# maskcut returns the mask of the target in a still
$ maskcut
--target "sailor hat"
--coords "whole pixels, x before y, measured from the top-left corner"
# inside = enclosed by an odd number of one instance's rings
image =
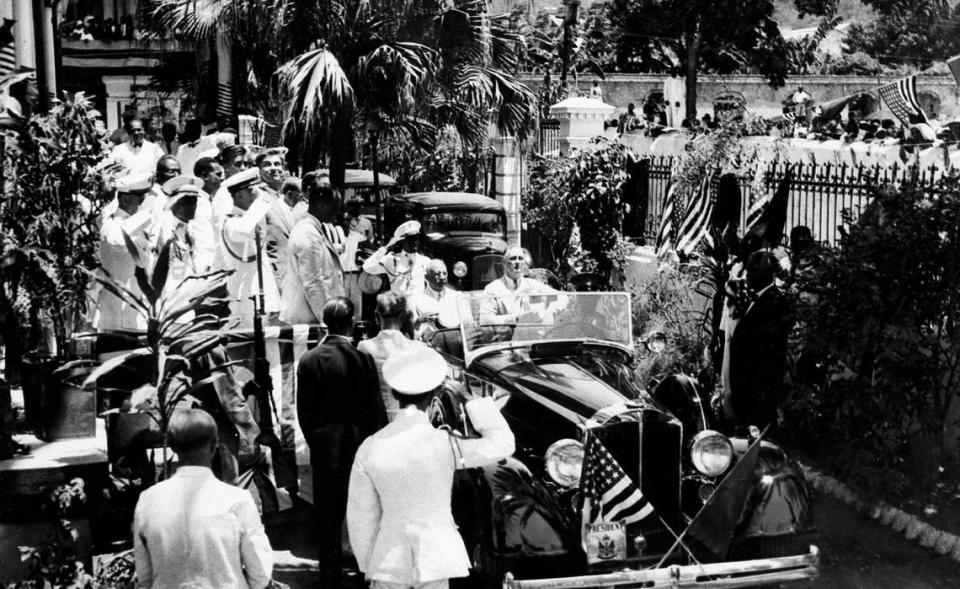
[[[151,190],[153,183],[153,175],[150,173],[142,173],[138,174],[131,174],[117,178],[115,182],[116,189],[119,193],[138,194],[143,194]]]
[[[397,240],[402,239],[406,237],[419,235],[421,228],[421,224],[415,220],[408,220],[397,227],[394,233],[394,239]]]
[[[407,348],[390,355],[384,363],[382,369],[384,380],[397,395],[415,396],[430,392],[438,388],[443,382],[447,374],[447,364],[439,353],[424,344],[417,342]]]
[[[180,175],[169,180],[162,185],[161,188],[167,195],[173,195],[182,188],[189,187],[200,189],[203,185],[203,181],[195,176],[187,175]]]
[[[250,168],[229,177],[221,184],[232,194],[242,189],[253,186],[261,182],[260,171],[258,168]]]

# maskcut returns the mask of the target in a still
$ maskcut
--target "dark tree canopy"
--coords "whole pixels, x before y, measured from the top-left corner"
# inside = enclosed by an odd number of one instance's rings
[[[696,102],[695,84],[697,73],[713,73],[754,72],[764,75],[776,88],[784,84],[789,62],[786,44],[773,17],[775,6],[771,0],[715,0],[708,2],[700,0],[610,0],[608,12],[616,43],[616,66],[622,71],[653,71],[682,73],[687,78],[687,115],[694,115]],[[835,9],[835,0],[797,0],[797,8],[807,14],[831,14]]]

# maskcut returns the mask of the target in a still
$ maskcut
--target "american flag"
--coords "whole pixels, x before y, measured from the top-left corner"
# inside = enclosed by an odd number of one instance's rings
[[[588,432],[584,461],[584,469],[580,487],[584,500],[582,516],[584,524],[590,523],[623,521],[627,524],[641,521],[654,513],[653,507],[643,496],[639,488],[626,474],[596,436]]]
[[[662,214],[659,232],[657,237],[656,250],[657,257],[661,259],[667,254],[674,249],[674,222],[673,218],[676,195],[676,184],[671,182],[667,190],[665,206]]]
[[[705,240],[712,246],[712,239],[710,235],[710,221],[714,207],[714,203],[711,189],[714,183],[715,173],[707,173],[701,182],[700,187],[690,200],[688,204],[687,211],[678,233],[676,250],[681,254],[690,255],[699,244]]]
[[[17,21],[5,18],[0,26],[0,75],[7,75],[13,73],[16,68],[16,61],[13,28]]]
[[[917,93],[916,76],[912,75],[881,87],[878,91],[891,110],[905,126],[917,122],[928,123],[926,117],[920,106]],[[918,116],[920,121],[910,120]]]

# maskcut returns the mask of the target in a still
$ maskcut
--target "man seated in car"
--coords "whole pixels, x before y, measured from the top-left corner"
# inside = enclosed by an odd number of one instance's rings
[[[487,284],[484,290],[485,297],[480,306],[479,313],[480,324],[513,325],[535,323],[552,323],[553,314],[566,306],[567,298],[554,289],[540,281],[526,276],[531,262],[531,256],[525,248],[512,247],[507,249],[503,256],[504,276]],[[547,297],[561,295],[549,303]]]

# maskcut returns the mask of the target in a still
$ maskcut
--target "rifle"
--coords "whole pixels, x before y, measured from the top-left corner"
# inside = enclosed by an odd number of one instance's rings
[[[262,241],[260,228],[258,226],[255,235],[257,270],[259,292],[251,297],[254,307],[253,323],[254,327],[254,379],[246,384],[252,387],[257,401],[260,432],[258,443],[268,446],[276,459],[279,453],[281,443],[274,426],[274,419],[280,422],[272,395],[273,384],[270,374],[269,363],[266,357],[265,335],[263,325],[263,319],[265,302],[262,257]]]

